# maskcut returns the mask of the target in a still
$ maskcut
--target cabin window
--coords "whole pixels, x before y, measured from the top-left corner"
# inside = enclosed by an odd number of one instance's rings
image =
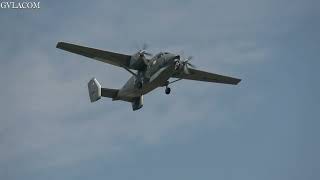
[[[157,58],[159,58],[164,54],[160,53],[155,57]]]

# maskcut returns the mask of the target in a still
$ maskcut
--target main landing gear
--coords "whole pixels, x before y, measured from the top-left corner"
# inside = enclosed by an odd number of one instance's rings
[[[165,88],[165,92],[167,95],[170,94],[171,90],[168,86],[170,84],[169,81],[165,81],[167,82],[163,85],[167,88]]]
[[[171,90],[169,87],[166,87],[165,92],[167,95],[170,94]]]

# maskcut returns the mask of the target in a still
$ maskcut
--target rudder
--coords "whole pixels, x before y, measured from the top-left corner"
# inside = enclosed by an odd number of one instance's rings
[[[97,100],[101,99],[101,86],[99,82],[94,78],[93,78],[89,81],[88,86],[90,101],[92,102],[99,101]]]
[[[108,97],[113,99],[114,100],[115,100],[118,94],[119,90],[117,89],[102,88],[100,84],[97,80],[98,79],[93,78],[89,81],[88,86],[90,101],[93,102],[97,101],[103,97]]]
[[[134,98],[132,102],[131,101],[133,111],[139,110],[139,109],[143,107],[143,94],[142,96]]]

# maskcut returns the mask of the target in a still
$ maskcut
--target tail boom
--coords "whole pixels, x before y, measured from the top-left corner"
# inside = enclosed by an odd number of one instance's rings
[[[133,105],[132,106],[133,111],[135,111],[143,107],[143,97],[142,95],[138,97],[119,97],[118,94],[119,90],[117,89],[102,88],[100,84],[97,80],[96,78],[92,78],[88,83],[88,88],[90,100],[92,103],[97,101],[102,98],[100,97],[105,97],[112,98],[112,100],[121,100],[129,102]]]

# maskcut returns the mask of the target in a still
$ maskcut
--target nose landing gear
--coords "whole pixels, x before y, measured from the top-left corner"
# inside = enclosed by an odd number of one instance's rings
[[[180,63],[181,62],[177,61],[175,63],[174,69],[177,70],[180,68]]]

